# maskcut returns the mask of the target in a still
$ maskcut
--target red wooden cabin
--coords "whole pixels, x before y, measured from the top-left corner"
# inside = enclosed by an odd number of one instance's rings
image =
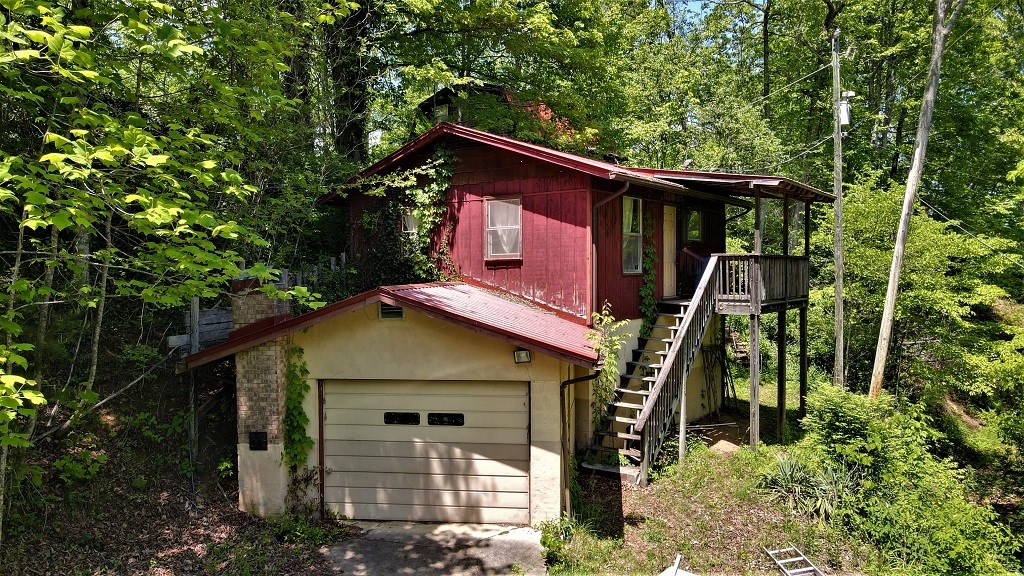
[[[446,215],[439,229],[433,231],[436,252],[447,252],[448,272],[465,281],[490,286],[562,312],[579,323],[589,324],[592,313],[608,302],[616,319],[640,319],[640,294],[645,266],[654,266],[656,299],[679,304],[668,314],[678,325],[665,327],[664,350],[654,350],[650,342],[636,341],[633,365],[625,370],[622,394],[643,394],[646,399],[630,418],[641,428],[653,417],[663,429],[672,418],[654,405],[662,388],[677,379],[672,401],[679,410],[679,396],[685,397],[685,381],[705,337],[719,314],[749,314],[755,335],[759,314],[797,308],[805,321],[808,284],[809,207],[815,202],[832,202],[831,195],[784,177],[633,168],[595,160],[458,125],[441,123],[364,171],[364,178],[426,164],[438,145],[445,144],[454,157],[452,182],[446,197]],[[726,211],[755,210],[752,254],[726,254]],[[766,199],[784,203],[783,244],[775,257],[762,254],[763,206]],[[798,203],[803,205],[804,246],[801,256],[791,255],[789,219]],[[368,198],[356,195],[350,199],[350,216],[354,232],[353,251],[359,251],[358,225]],[[621,440],[641,440],[640,433],[616,431],[612,425],[610,435]],[[757,415],[752,407],[751,443],[757,443]],[[667,371],[679,353],[690,357],[675,363],[678,373],[671,377]],[[646,392],[629,386],[626,380],[646,380]],[[654,245],[654,258],[644,258],[643,245]],[[659,450],[643,447],[643,461]],[[751,382],[760,381],[756,366],[752,366]],[[806,368],[801,372],[801,393],[805,388]]]

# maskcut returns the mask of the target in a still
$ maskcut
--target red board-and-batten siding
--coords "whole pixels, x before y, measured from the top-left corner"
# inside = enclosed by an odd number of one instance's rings
[[[591,252],[590,217],[590,179],[588,175],[516,154],[486,146],[459,145],[453,179],[448,218],[456,223],[451,241],[451,256],[459,274],[565,311],[582,319],[590,319]],[[488,198],[522,198],[522,259],[509,261],[485,261],[485,244],[486,216],[484,202]]]
[[[655,298],[663,297],[663,268],[661,264],[664,248],[663,234],[664,212],[663,203],[638,189],[632,189],[605,203],[598,210],[597,239],[597,292],[596,305],[600,307],[606,302],[610,303],[612,315],[617,319],[635,319],[641,317],[639,295],[643,279],[643,273],[624,273],[622,257],[623,249],[623,197],[641,198],[642,203],[644,237],[648,236],[647,226],[653,222],[654,228],[652,233],[657,255],[655,290]],[[595,203],[599,203],[621,189],[622,184],[595,182]],[[608,189],[610,185],[616,187],[608,191],[598,189]]]

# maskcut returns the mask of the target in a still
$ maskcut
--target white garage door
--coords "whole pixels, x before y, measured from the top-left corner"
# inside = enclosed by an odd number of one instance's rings
[[[529,516],[528,384],[524,382],[467,382],[347,381],[326,381],[324,387],[324,501],[326,508],[355,519],[528,524]]]

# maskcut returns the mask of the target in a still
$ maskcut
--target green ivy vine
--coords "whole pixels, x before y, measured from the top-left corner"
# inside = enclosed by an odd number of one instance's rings
[[[287,351],[287,363],[285,375],[285,401],[283,423],[283,439],[284,445],[283,460],[289,472],[293,475],[307,464],[309,451],[315,446],[314,440],[306,433],[309,419],[303,406],[304,398],[311,389],[306,379],[309,373],[307,365],[303,358],[303,348],[296,346],[290,346]]]
[[[365,180],[360,184],[365,194],[377,200],[363,211],[360,223],[361,252],[358,256],[356,266],[365,289],[383,285],[443,280],[453,268],[448,243],[450,230],[443,230],[436,249],[432,250],[432,241],[443,222],[447,207],[446,201],[452,180],[454,157],[448,146],[438,146],[429,161],[419,167]],[[415,233],[404,232],[402,224],[406,215],[414,216],[417,224]]]
[[[601,311],[592,313],[593,328],[585,335],[598,355],[601,363],[599,374],[593,385],[593,401],[591,405],[595,429],[599,427],[608,405],[613,399],[620,376],[618,368],[618,357],[623,344],[632,335],[622,330],[628,321],[616,321],[611,312],[611,305],[605,301]]]
[[[640,338],[649,338],[658,317],[657,302],[655,295],[657,272],[657,253],[654,238],[654,224],[653,219],[649,214],[644,217],[642,261],[642,282],[639,292],[642,323],[639,333]]]

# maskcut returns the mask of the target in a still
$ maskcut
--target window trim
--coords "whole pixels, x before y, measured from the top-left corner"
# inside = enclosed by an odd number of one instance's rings
[[[484,224],[483,228],[484,242],[483,250],[485,262],[496,262],[521,261],[523,258],[523,228],[522,205],[522,196],[515,197],[488,197],[484,198]],[[512,229],[515,228],[519,230],[518,247],[518,253],[502,254],[490,254],[490,234],[492,230]],[[514,202],[518,207],[518,226],[502,226],[490,227],[490,207],[492,202],[501,202],[510,203]]]
[[[635,275],[643,273],[643,199],[637,197],[623,196],[622,211],[622,224],[621,228],[622,232],[622,263],[621,270],[623,275]],[[635,233],[626,232],[626,206],[628,201],[636,201],[637,211],[640,217],[638,221],[639,231]],[[638,261],[636,270],[626,270],[626,253],[625,248],[627,237],[633,239],[634,237],[638,247]]]

